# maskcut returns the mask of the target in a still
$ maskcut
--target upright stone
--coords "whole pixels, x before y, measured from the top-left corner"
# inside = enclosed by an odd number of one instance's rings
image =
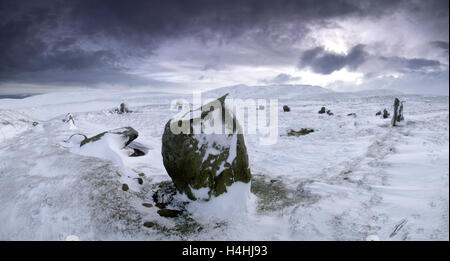
[[[394,111],[393,116],[391,121],[392,125],[392,126],[396,126],[397,122],[399,122],[403,120],[403,103],[397,98],[395,98],[394,103]]]

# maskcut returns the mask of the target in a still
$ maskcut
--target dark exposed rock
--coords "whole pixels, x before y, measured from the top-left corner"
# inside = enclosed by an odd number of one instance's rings
[[[299,131],[295,131],[291,129],[287,134],[289,136],[299,136],[306,135],[310,133],[314,132],[314,129],[304,128],[300,129]]]
[[[187,195],[189,199],[196,200],[195,190],[203,189],[207,189],[207,195],[202,192],[201,199],[208,200],[213,196],[218,196],[227,191],[227,187],[238,181],[246,183],[250,182],[251,176],[250,170],[248,166],[248,157],[243,134],[240,134],[241,127],[237,120],[225,105],[226,95],[196,110],[186,113],[181,119],[173,119],[167,122],[162,139],[162,150],[163,162],[168,174],[172,179],[174,184],[179,191]],[[199,126],[200,122],[206,120],[222,121],[224,128],[231,134],[193,134],[194,125]],[[170,130],[175,126],[179,127],[181,122],[191,125],[188,133],[182,132],[175,134]],[[197,117],[193,117],[190,113],[198,112],[201,111]],[[220,111],[213,111],[216,109]]]
[[[395,98],[394,103],[394,113],[391,121],[392,125],[392,126],[396,126],[396,123],[401,121],[404,119],[403,114],[403,102],[399,102],[401,101],[397,98]]]
[[[119,107],[119,113],[127,113],[131,112],[128,108],[126,104],[125,103],[121,103]]]
[[[386,119],[387,118],[390,116],[389,111],[388,113],[387,109],[384,109],[383,111],[382,118]]]
[[[148,221],[143,224],[146,228],[147,227],[150,228],[155,226],[157,224],[153,222]]]
[[[374,115],[379,116],[383,114],[381,113],[383,112],[379,111]]]
[[[150,203],[143,203],[142,206],[149,208],[153,207],[154,206]]]
[[[327,110],[326,113],[331,116],[335,114],[330,111],[332,110]]]
[[[128,107],[126,103],[121,103],[118,108],[115,109],[110,111],[110,113],[115,113],[119,114],[130,113],[132,112]]]
[[[168,209],[161,209],[157,211],[158,214],[163,217],[178,217],[181,213],[182,215],[182,211],[178,210]]]
[[[158,188],[156,192],[152,196],[156,206],[159,208],[164,208],[172,202],[174,197],[176,193],[176,189],[175,185],[171,182],[161,182],[158,186]]]
[[[321,107],[321,109],[317,112],[320,114],[324,114],[326,112],[326,108],[325,107]]]
[[[357,116],[356,113],[350,113],[348,114],[347,115],[347,116],[351,116],[356,117]]]
[[[132,151],[133,149],[133,153],[128,156],[132,157],[138,157],[146,155],[143,151],[139,150],[140,149],[133,148]]]
[[[37,126],[39,123],[35,121],[32,123],[32,126]]]
[[[149,149],[144,145],[135,141],[132,141],[128,146],[129,149],[130,147],[130,151],[129,156],[132,157],[138,157],[146,155],[148,153]]]
[[[143,183],[143,179],[141,178],[137,178],[138,184],[142,185]]]
[[[289,112],[290,111],[290,107],[286,105],[283,106],[283,111],[285,112]]]
[[[128,191],[129,190],[129,186],[126,184],[122,184],[122,190],[124,191]]]

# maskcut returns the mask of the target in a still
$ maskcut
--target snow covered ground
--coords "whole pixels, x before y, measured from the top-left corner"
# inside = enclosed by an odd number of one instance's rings
[[[313,86],[279,86],[259,87],[235,86],[208,91],[203,97],[216,98],[228,92],[233,98],[278,99],[278,142],[273,145],[260,145],[258,135],[245,135],[251,171],[253,175],[251,193],[244,209],[222,216],[207,214],[214,210],[214,205],[195,203],[188,205],[191,215],[177,218],[165,218],[158,215],[156,207],[144,207],[141,203],[153,203],[152,194],[159,182],[170,180],[162,164],[161,139],[165,124],[176,112],[170,111],[170,101],[181,98],[191,101],[193,96],[164,93],[99,90],[84,92],[51,93],[20,99],[0,99],[0,240],[65,240],[68,235],[76,235],[82,240],[361,240],[375,236],[381,240],[449,240],[449,96],[430,97],[379,91],[355,93],[339,93]],[[138,142],[149,148],[148,154],[142,157],[130,158],[125,153],[108,143],[101,145],[100,150],[82,151],[67,140],[72,134],[81,133],[89,137],[105,131],[130,125],[139,132]],[[390,119],[382,119],[374,113],[385,108],[391,111],[394,96],[406,101],[404,126],[390,127]],[[291,129],[298,130],[302,128],[313,128],[314,132],[304,136],[295,137],[285,135]],[[126,114],[109,113],[125,100],[133,112]],[[333,116],[317,113],[322,105],[334,112]],[[61,120],[70,112],[75,120],[74,126]],[[147,220],[156,223],[150,228],[142,226]],[[130,190],[122,191],[122,183],[128,183]],[[284,113],[281,108],[286,104],[292,109]],[[143,172],[143,185],[136,182]],[[346,116],[354,112],[357,116]]]

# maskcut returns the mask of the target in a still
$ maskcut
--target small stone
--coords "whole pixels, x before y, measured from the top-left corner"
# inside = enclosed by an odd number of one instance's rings
[[[123,184],[122,186],[122,190],[124,191],[128,191],[129,190],[129,186],[127,184]]]
[[[325,107],[321,107],[321,109],[317,112],[320,114],[322,114],[326,112],[326,108]]]
[[[290,107],[286,105],[283,106],[283,111],[285,112],[289,112],[290,111]]]
[[[35,121],[31,124],[34,126],[37,126],[39,123]]]
[[[276,179],[273,179],[269,181],[272,183],[274,183],[280,181]]]
[[[156,225],[154,222],[153,222],[148,221],[143,224],[145,227],[146,227],[150,228]]]
[[[382,117],[385,119],[389,117],[390,115],[390,113],[385,109],[384,108]]]
[[[383,112],[379,111],[374,115],[378,116],[382,114],[382,113]]]
[[[142,206],[149,208],[153,207],[154,206],[150,203],[143,203]]]
[[[303,128],[298,131],[292,130],[292,129],[286,134],[289,136],[301,136],[306,135],[315,131],[313,130],[315,129]]]
[[[159,209],[163,209],[169,204],[161,203],[157,202],[159,203],[155,203],[156,207],[161,208]]]
[[[161,209],[157,211],[158,214],[163,217],[176,217],[180,215],[183,212],[179,210],[165,209]]]
[[[351,116],[356,117],[356,113],[351,113],[347,114],[347,116]]]
[[[330,111],[332,110],[327,110],[326,113],[331,116],[335,114]]]
[[[141,178],[137,178],[138,183],[141,185],[143,184],[143,179]]]
[[[143,173],[139,173],[138,176],[143,177],[146,175]]]

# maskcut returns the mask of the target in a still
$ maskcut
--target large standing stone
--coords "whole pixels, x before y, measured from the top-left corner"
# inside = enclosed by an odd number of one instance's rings
[[[228,191],[227,187],[238,181],[246,183],[250,182],[251,176],[250,170],[248,164],[248,156],[241,127],[230,109],[225,106],[226,95],[196,110],[188,112],[181,118],[173,119],[167,122],[162,139],[162,153],[164,165],[176,188],[192,200],[201,199],[208,200],[213,196],[218,196]],[[223,126],[223,130],[227,130],[229,134],[207,134],[203,132],[196,134],[193,133],[194,128],[200,126],[202,120],[207,120],[222,121]],[[171,126],[179,125],[185,123],[191,123],[189,131],[174,134],[171,130]],[[222,108],[210,107],[214,105],[220,104]],[[196,111],[199,115],[192,115]]]
[[[399,102],[401,101],[397,98],[395,98],[394,103],[394,113],[391,121],[392,125],[392,126],[396,126],[396,123],[401,121],[404,119],[403,114],[403,102]]]

